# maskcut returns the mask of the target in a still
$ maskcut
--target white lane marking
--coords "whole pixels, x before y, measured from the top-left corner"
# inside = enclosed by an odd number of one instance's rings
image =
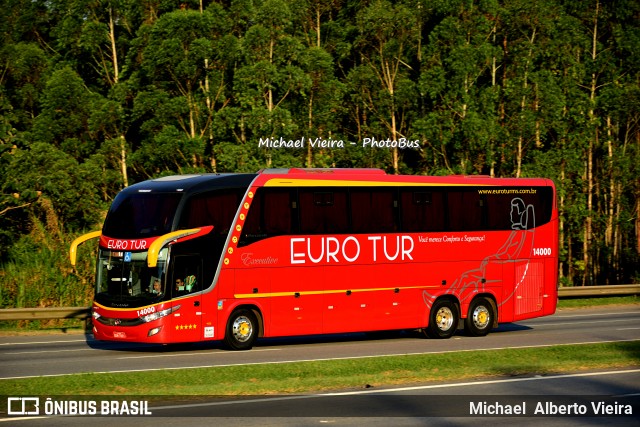
[[[119,360],[132,359],[154,358],[167,357],[175,357],[196,356],[200,355],[223,354],[228,354],[228,352],[223,351],[219,351],[205,352],[190,352],[170,354],[149,355],[139,356],[128,356],[115,358]],[[251,352],[281,351],[283,349],[277,348],[273,348],[269,349],[252,349]]]
[[[554,319],[555,317],[563,319],[574,317],[583,317],[606,316],[616,316],[622,314],[640,314],[640,309],[637,311],[626,311],[607,313],[603,313],[581,314],[566,314],[568,315],[561,314],[557,313],[553,315]]]
[[[630,314],[637,314],[640,312],[638,311],[633,311],[631,312],[613,312],[601,313],[585,314],[565,315],[561,315],[557,314],[553,315],[553,318],[576,318],[583,317],[606,316],[623,315]]]
[[[281,361],[257,362],[236,363],[230,364],[190,366],[137,369],[128,370],[98,371],[64,374],[53,374],[11,377],[2,377],[0,380],[20,379],[54,377],[73,375],[94,374],[106,374],[123,373],[146,372],[188,369],[217,368],[240,366],[269,365],[289,364],[296,363],[347,360],[354,360],[386,357],[409,356],[435,354],[457,353],[479,351],[502,350],[513,349],[542,348],[560,346],[597,344],[640,341],[640,339],[626,339],[622,340],[595,341],[585,342],[579,342],[559,344],[515,346],[504,347],[451,350],[428,352],[400,353],[330,358],[289,360]]]
[[[34,420],[52,418],[51,416],[35,416],[25,417],[19,416],[21,417],[6,418],[0,419],[0,422],[16,422],[21,421]]]
[[[34,342],[22,342],[4,343],[0,343],[0,346],[21,345],[34,345],[51,344],[66,343],[87,342],[86,338],[80,340],[66,340],[56,341]]]
[[[206,355],[217,354],[227,354],[223,351],[201,352],[193,351],[179,353],[165,354],[134,356],[118,357],[117,360],[132,359],[156,358],[165,357],[178,357]],[[58,353],[70,352],[89,351],[95,351],[95,349],[89,348],[84,348],[80,349],[56,350],[22,351],[24,352],[6,352],[2,354],[9,355],[35,354]],[[253,352],[279,351],[282,349],[254,349]]]
[[[564,322],[548,323],[544,323],[536,324],[535,327],[538,328],[538,327],[551,326],[574,325],[578,324],[581,325],[593,324],[612,323],[629,322],[629,319],[615,319],[611,320],[606,320],[584,321]]]
[[[69,352],[88,351],[92,351],[95,349],[87,348],[81,348],[83,349],[79,349],[57,350],[46,350],[34,351],[12,352],[6,352],[2,354],[9,355],[13,355],[32,354],[36,354],[57,353]]]

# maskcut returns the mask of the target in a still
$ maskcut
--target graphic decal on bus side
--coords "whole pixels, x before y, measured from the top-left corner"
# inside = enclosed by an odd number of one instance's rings
[[[511,202],[511,209],[510,214],[512,225],[512,230],[505,242],[496,253],[483,259],[477,268],[462,273],[452,284],[449,288],[462,304],[471,299],[478,293],[484,292],[488,284],[499,281],[486,280],[487,267],[493,262],[507,263],[520,259],[525,259],[526,265],[518,270],[523,272],[520,277],[516,277],[516,282],[512,293],[506,296],[499,305],[503,305],[513,297],[521,284],[525,281],[529,264],[529,260],[533,253],[535,230],[535,217],[533,204],[526,205],[521,198],[514,198]],[[423,294],[423,300],[426,306],[430,309],[437,296],[424,289]]]

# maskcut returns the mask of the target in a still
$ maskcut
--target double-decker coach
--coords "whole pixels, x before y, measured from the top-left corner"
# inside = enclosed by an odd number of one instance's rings
[[[165,343],[223,340],[232,349],[250,349],[258,337],[265,337],[386,330],[417,329],[429,337],[448,338],[462,325],[469,335],[484,336],[499,323],[553,314],[557,303],[558,218],[553,181],[539,178],[520,178],[397,176],[375,169],[267,169],[254,174],[211,174],[170,176],[141,182],[122,190],[113,201],[101,231],[86,234],[72,243],[70,258],[75,265],[77,245],[92,238],[99,238],[95,296],[92,309],[94,337],[101,340]]]

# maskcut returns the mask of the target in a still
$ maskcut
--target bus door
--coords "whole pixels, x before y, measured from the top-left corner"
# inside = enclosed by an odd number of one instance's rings
[[[514,268],[514,277],[515,289],[513,290],[514,306],[514,320],[519,320],[534,317],[540,314],[543,308],[544,282],[544,260],[534,259],[518,259],[512,264]]]
[[[172,342],[191,342],[200,341],[204,338],[203,325],[204,308],[202,302],[203,277],[202,272],[202,258],[198,255],[179,255],[172,258],[170,266],[170,272],[166,277],[171,281],[166,284],[171,289],[173,307],[180,306],[173,312],[167,325],[171,330]]]
[[[271,308],[270,325],[271,335],[291,335],[318,334],[322,332],[322,309],[324,297],[322,292],[324,276],[322,267],[275,268],[270,269],[272,299]]]
[[[325,281],[325,300],[323,318],[323,333],[366,331],[380,329],[381,314],[381,302],[375,297],[379,292],[368,290],[378,282],[367,275],[371,268],[370,266],[332,266],[326,268],[326,274],[330,279]]]

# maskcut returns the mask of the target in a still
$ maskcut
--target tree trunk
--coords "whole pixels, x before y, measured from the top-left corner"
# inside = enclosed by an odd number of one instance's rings
[[[583,254],[584,268],[583,285],[587,284],[592,276],[593,267],[590,261],[591,256],[591,244],[593,236],[593,211],[593,198],[594,184],[593,161],[595,147],[598,143],[598,134],[597,121],[595,107],[597,84],[597,76],[594,71],[591,78],[589,119],[594,131],[593,137],[589,139],[586,156],[586,174],[587,188],[586,201],[587,215],[585,219],[585,223],[583,241]],[[597,1],[594,19],[591,59],[595,62],[597,58],[597,37],[598,25],[599,1]]]
[[[615,259],[615,248],[613,240],[615,208],[617,201],[614,168],[613,154],[612,128],[611,117],[607,116],[606,120],[607,132],[607,145],[609,172],[609,194],[607,206],[607,215],[605,233],[605,246],[609,248],[607,259],[607,269],[615,275],[615,270],[613,270]]]
[[[398,148],[393,146],[392,151],[392,161],[394,173],[396,175],[400,174],[399,173]],[[392,125],[392,138],[395,142],[398,139],[397,136],[396,120],[395,113],[395,106],[394,106],[391,113]]]
[[[636,179],[635,188],[635,192],[636,206],[635,213],[636,211],[635,220],[636,244],[636,249],[638,254],[640,254],[640,183]],[[640,161],[640,131],[636,131],[636,162]]]
[[[121,166],[121,170],[123,182],[123,187],[128,187],[128,178],[126,161],[127,157],[126,140],[124,135],[120,135],[120,147],[121,155],[120,160]]]
[[[583,286],[587,284],[591,269],[590,256],[592,233],[592,220],[593,198],[593,190],[594,186],[593,177],[593,154],[594,146],[593,139],[589,138],[588,148],[586,155],[585,166],[586,196],[586,209],[587,211],[583,233],[583,255],[584,271],[582,281]]]
[[[529,65],[532,59],[533,53],[533,47],[537,32],[535,28],[534,28],[529,41],[530,46],[527,60],[526,60],[523,78],[523,94],[521,100],[521,124],[524,128],[525,112],[527,103],[528,79],[528,73]],[[521,129],[518,139],[517,154],[516,177],[520,177],[522,170],[522,163],[524,156],[524,139],[523,132]]]
[[[114,70],[114,84],[117,84],[119,80],[119,75],[118,58],[116,44],[115,31],[112,7],[109,7],[109,35],[111,43],[112,54],[112,58]]]
[[[559,248],[569,246],[564,242],[565,236],[564,224],[565,212],[565,206],[564,193],[559,198],[558,202],[559,218]],[[560,186],[564,188],[566,186],[565,179],[565,163],[561,161],[560,168]],[[561,259],[559,262],[558,274],[559,272],[559,278],[562,278],[564,273],[564,264]]]
[[[311,133],[313,129],[313,92],[312,90],[309,97],[308,116],[308,123],[309,137],[311,137]],[[313,165],[313,157],[312,148],[310,142],[307,145],[307,155],[306,164],[307,168],[311,168]]]

